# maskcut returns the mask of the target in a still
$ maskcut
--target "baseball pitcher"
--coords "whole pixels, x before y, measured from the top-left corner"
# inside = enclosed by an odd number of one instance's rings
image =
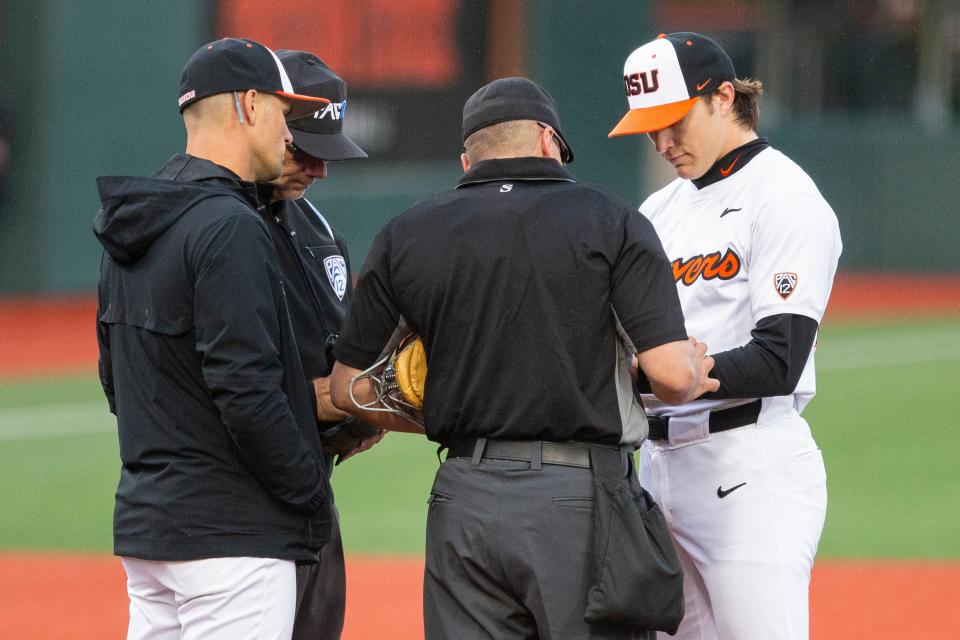
[[[625,60],[624,81],[630,109],[609,135],[647,134],[659,154],[675,168],[677,179],[645,200],[640,211],[652,221],[670,260],[688,331],[710,345],[720,389],[680,406],[666,405],[648,392],[642,396],[650,421],[650,436],[641,450],[640,479],[664,509],[685,571],[685,618],[676,637],[686,639],[768,640],[808,638],[808,582],[824,521],[827,502],[824,461],[801,412],[814,394],[814,344],[842,248],[836,216],[807,173],[757,134],[761,83],[737,78],[732,61],[716,42],[697,33],[665,34],[637,49]]]

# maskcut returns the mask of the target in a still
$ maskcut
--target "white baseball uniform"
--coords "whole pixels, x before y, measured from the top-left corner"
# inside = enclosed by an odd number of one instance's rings
[[[130,600],[130,617],[127,640],[290,640],[293,629],[296,597],[296,575],[294,561],[265,558],[241,557],[212,558],[190,561],[153,561],[123,556],[122,561],[128,577],[127,583]]]
[[[686,616],[676,637],[684,639],[763,640],[808,638],[808,592],[810,572],[824,522],[827,501],[824,462],[801,411],[815,393],[814,356],[812,350],[793,394],[763,398],[757,423],[710,434],[709,414],[752,402],[757,398],[697,400],[681,406],[666,405],[652,395],[642,396],[648,414],[670,416],[668,440],[647,441],[641,449],[640,478],[664,511],[685,569]],[[673,268],[689,334],[706,343],[713,354],[747,345],[759,320],[780,314],[802,315],[820,322],[826,306],[842,246],[836,217],[807,174],[780,152],[767,146],[733,170],[736,159],[719,179],[699,189],[691,180],[678,179],[648,198],[640,208],[657,229]]]

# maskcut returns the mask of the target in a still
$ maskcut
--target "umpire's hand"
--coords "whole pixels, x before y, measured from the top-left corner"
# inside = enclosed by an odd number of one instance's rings
[[[339,454],[338,458],[335,464],[338,465],[353,456],[368,450],[383,439],[387,431],[378,428],[377,432],[368,437],[362,438],[357,446],[350,450]]]

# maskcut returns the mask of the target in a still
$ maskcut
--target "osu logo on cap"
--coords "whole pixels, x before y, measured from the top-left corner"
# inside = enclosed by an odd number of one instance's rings
[[[659,69],[653,69],[649,71],[633,73],[628,75],[624,75],[624,80],[627,96],[633,96],[639,95],[642,93],[650,93],[656,91],[659,87]]]

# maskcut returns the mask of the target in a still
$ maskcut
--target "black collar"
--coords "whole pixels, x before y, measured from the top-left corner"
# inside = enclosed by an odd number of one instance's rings
[[[260,208],[264,202],[269,202],[269,198],[263,202],[259,197],[256,184],[241,179],[236,173],[229,169],[206,159],[182,153],[177,153],[156,173],[155,177],[184,182],[201,182],[220,185],[241,193],[250,201],[255,208]]]
[[[256,187],[257,195],[260,201],[265,204],[268,205],[274,204],[273,199],[274,186],[270,183],[256,183]]]
[[[691,181],[698,190],[715,183],[736,173],[749,163],[749,161],[759,153],[770,146],[767,138],[760,137],[734,149],[722,157],[702,176]]]
[[[560,181],[575,182],[574,178],[555,160],[551,158],[533,157],[508,158],[484,160],[473,165],[460,179],[457,183],[456,188],[473,184],[507,180],[520,181]]]
[[[233,171],[207,159],[183,153],[178,153],[173,155],[164,167],[157,173],[157,177],[186,181],[198,181],[208,179],[219,179],[232,180],[243,183],[245,182]]]

